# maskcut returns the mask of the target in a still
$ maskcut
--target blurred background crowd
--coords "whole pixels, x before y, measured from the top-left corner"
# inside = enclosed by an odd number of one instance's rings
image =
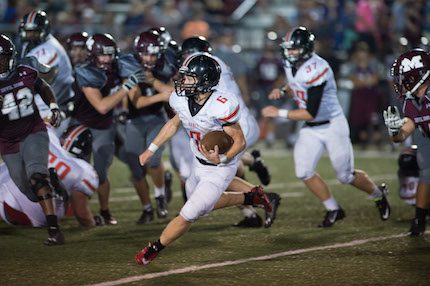
[[[90,34],[107,32],[113,35],[122,51],[131,51],[134,37],[147,28],[164,26],[179,44],[187,37],[198,35],[206,36],[214,48],[214,53],[230,65],[248,103],[259,119],[262,132],[261,137],[269,147],[279,138],[288,149],[294,144],[296,123],[266,120],[259,117],[260,109],[269,104],[267,96],[272,88],[281,86],[285,80],[279,47],[282,37],[293,27],[300,25],[305,26],[316,35],[316,52],[328,61],[334,70],[338,84],[340,101],[350,124],[352,141],[364,149],[370,145],[385,146],[388,140],[382,117],[382,111],[386,106],[399,104],[390,82],[389,69],[395,58],[406,49],[418,47],[428,50],[430,35],[430,1],[420,0],[205,0],[198,1],[184,0],[72,0],[0,0],[0,31],[17,40],[18,25],[23,16],[36,8],[45,10],[50,20],[52,34],[63,43],[71,33],[85,31]],[[295,104],[287,100],[275,103],[280,106]]]

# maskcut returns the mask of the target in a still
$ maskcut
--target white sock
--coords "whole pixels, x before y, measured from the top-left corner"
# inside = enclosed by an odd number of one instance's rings
[[[250,218],[255,216],[256,214],[256,212],[254,208],[250,206],[248,207],[246,207],[242,208],[242,212],[244,216]]]
[[[377,199],[382,197],[383,195],[382,191],[377,187],[376,187],[370,195],[373,199]]]
[[[338,210],[339,208],[339,206],[337,202],[332,195],[330,198],[322,202],[324,205],[326,209],[326,210],[330,211],[334,210]]]
[[[162,188],[155,187],[154,192],[155,190],[155,197],[164,196],[165,196],[165,186],[161,187]]]

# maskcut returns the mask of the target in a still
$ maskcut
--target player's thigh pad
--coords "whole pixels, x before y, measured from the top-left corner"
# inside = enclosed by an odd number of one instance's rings
[[[337,179],[343,184],[348,184],[352,182],[355,178],[354,173],[354,162],[353,149],[349,134],[349,127],[347,121],[342,115],[341,117],[337,117],[331,120],[329,127],[324,135],[326,148],[332,165],[336,173]]]
[[[234,178],[236,166],[226,166],[222,167],[210,166],[204,166],[196,169],[196,174],[198,182],[195,188],[192,192],[187,192],[187,196],[190,194],[187,201],[180,212],[181,216],[186,220],[191,222],[196,220],[201,216],[211,212],[222,194]]]
[[[422,136],[421,132],[420,134],[416,134],[414,137],[415,141],[418,146],[417,153],[417,162],[420,169],[420,180],[425,183],[430,184],[430,139]]]
[[[299,136],[297,141],[294,147],[294,156],[296,177],[302,180],[306,180],[311,178],[315,173],[315,168],[325,149],[321,134],[314,130],[315,127],[303,127],[299,132]]]
[[[100,184],[104,182],[107,178],[107,174],[109,167],[112,163],[113,158],[114,154],[114,146],[115,126],[113,125],[107,129],[90,129],[93,136],[92,148],[93,148],[94,169],[95,169],[99,178]]]

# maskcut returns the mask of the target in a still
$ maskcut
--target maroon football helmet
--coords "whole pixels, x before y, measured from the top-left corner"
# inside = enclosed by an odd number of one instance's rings
[[[86,41],[86,45],[90,56],[95,62],[97,66],[101,69],[105,70],[109,70],[112,68],[113,62],[116,58],[117,54],[117,46],[115,41],[113,37],[109,34],[105,33],[106,34],[95,34]],[[99,56],[103,55],[110,55],[111,59],[108,61],[100,61]]]
[[[0,80],[6,79],[11,73],[14,69],[16,64],[16,54],[17,54],[15,46],[10,39],[6,36],[2,34],[0,34]]]
[[[418,89],[430,76],[430,55],[425,51],[421,49],[413,49],[400,55],[394,62],[391,68],[391,75],[393,78],[395,91],[399,94],[400,97],[407,96],[405,97],[410,98]]]
[[[84,32],[78,32],[70,35],[67,39],[67,46],[69,50],[74,47],[84,47],[86,46],[86,42],[88,39],[88,33]]]
[[[134,50],[139,56],[141,60],[144,67],[151,69],[155,67],[156,62],[161,56],[164,49],[163,44],[160,40],[160,34],[156,31],[152,30],[148,30],[139,34],[134,41]],[[154,55],[156,56],[155,60],[142,60],[143,55]]]

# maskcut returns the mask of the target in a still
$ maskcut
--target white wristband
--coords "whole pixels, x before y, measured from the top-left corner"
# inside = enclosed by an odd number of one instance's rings
[[[51,110],[54,109],[59,109],[59,107],[57,103],[51,103],[50,102],[49,107]]]
[[[224,164],[225,163],[229,160],[228,159],[226,155],[222,154],[220,154],[219,157],[220,163]]]
[[[284,118],[288,119],[288,116],[289,110],[283,109],[279,109],[278,112],[278,116]]]
[[[147,149],[152,152],[155,153],[159,148],[159,146],[155,145],[157,144],[151,143]]]

